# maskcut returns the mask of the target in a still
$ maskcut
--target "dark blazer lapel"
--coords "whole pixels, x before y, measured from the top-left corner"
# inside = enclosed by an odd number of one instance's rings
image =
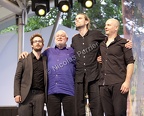
[[[28,57],[29,68],[30,76],[30,77],[32,81],[33,71],[32,58],[31,52]]]

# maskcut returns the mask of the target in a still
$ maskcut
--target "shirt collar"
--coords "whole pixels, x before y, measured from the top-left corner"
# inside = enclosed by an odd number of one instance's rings
[[[36,56],[32,53],[34,52],[31,52],[32,58],[35,59],[36,59]],[[40,60],[42,57],[42,53],[40,56]]]
[[[64,49],[59,49],[56,45],[55,48],[55,49],[64,50],[65,49],[69,49],[66,47],[62,48]]]
[[[119,41],[121,38],[118,34],[114,39],[114,42]],[[108,39],[108,37],[106,37],[104,41],[106,43]]]
[[[90,30],[88,30],[83,37],[84,37],[88,35]],[[81,37],[82,37],[79,32],[78,36]]]

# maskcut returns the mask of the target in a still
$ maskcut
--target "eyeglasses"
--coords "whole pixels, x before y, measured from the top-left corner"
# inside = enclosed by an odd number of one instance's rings
[[[41,43],[44,41],[40,40],[34,40],[33,43],[38,43],[36,42]]]

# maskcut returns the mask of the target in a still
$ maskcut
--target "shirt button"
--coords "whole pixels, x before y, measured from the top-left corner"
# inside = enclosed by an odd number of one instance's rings
[[[58,76],[57,74],[56,76]]]
[[[105,74],[106,76],[106,73]]]
[[[86,71],[86,69],[83,70]]]
[[[83,44],[84,46],[84,43]]]
[[[82,57],[85,58],[85,56]]]
[[[84,64],[85,66],[85,63]]]

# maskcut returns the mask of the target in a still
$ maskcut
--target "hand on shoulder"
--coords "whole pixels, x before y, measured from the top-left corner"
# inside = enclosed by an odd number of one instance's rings
[[[22,59],[27,58],[28,54],[28,52],[24,51],[26,52],[23,52],[20,54],[18,59]]]

